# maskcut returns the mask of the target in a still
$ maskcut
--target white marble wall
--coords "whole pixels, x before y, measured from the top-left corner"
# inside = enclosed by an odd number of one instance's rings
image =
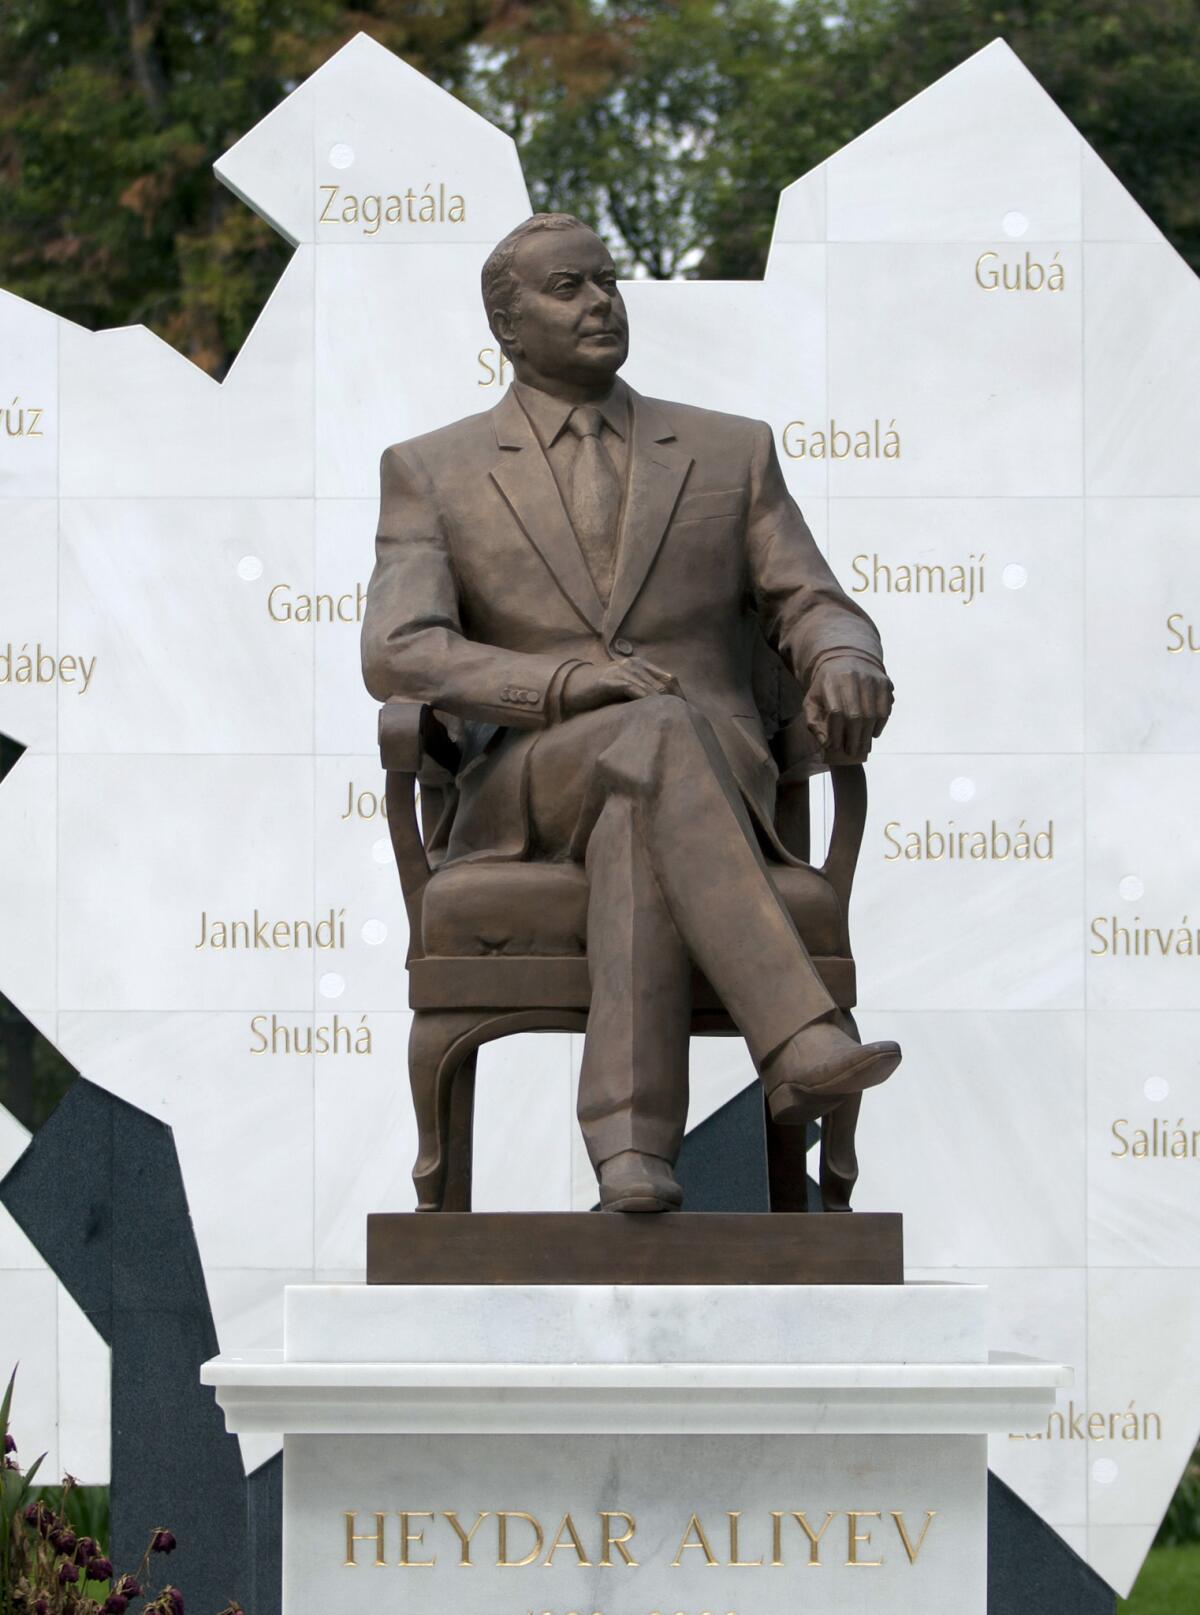
[[[1183,1344],[1196,1320],[1197,949],[1181,954],[1177,931],[1200,926],[1200,858],[1188,829],[1197,787],[1200,570],[1197,555],[1200,293],[1194,277],[1004,45],[997,42],[784,192],[762,283],[630,284],[633,386],[770,420],[789,482],[841,580],[880,622],[900,704],[871,769],[872,808],[853,913],[866,1034],[900,1035],[908,1056],[895,1081],[863,1108],[861,1207],[904,1210],[914,1273],[986,1278],[994,1297],[991,1343],[1076,1362],[1081,1377],[1058,1428],[993,1442],[993,1465],[1121,1591],[1130,1584],[1200,1424]],[[30,748],[1,791],[0,985],[89,1077],[173,1125],[223,1350],[277,1342],[283,1283],[361,1272],[366,1211],[410,1206],[413,1133],[404,1082],[406,922],[381,816],[373,708],[358,680],[358,588],[368,576],[382,446],[498,401],[504,382],[476,293],[485,252],[529,207],[512,142],[361,35],[226,154],[217,172],[297,248],[227,380],[219,386],[141,328],[92,334],[0,293],[0,330],[11,392],[39,412],[36,435],[0,435],[0,647],[56,659],[44,684],[0,680],[0,726]],[[476,1202],[483,1208],[589,1206],[595,1189],[571,1119],[579,1039],[525,1036],[483,1053]],[[929,828],[1041,833],[1037,859],[911,857]],[[331,922],[333,947],[214,949],[196,943],[255,911],[270,922]],[[736,1042],[711,1040],[695,1049],[694,1125],[753,1075]],[[1094,924],[1156,931],[1151,956],[1102,953]],[[866,435],[861,455],[813,453],[833,428]],[[309,1053],[309,1031],[337,1017],[338,1051]],[[1134,1153],[1153,1120],[1168,1126],[1165,1156]],[[35,1267],[5,1256],[0,1284],[20,1286]],[[1190,1153],[1169,1154],[1180,1117]],[[322,596],[335,620],[305,613]]]

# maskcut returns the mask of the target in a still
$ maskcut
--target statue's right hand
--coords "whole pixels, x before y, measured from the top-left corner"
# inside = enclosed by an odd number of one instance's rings
[[[580,664],[571,669],[564,683],[561,700],[562,715],[566,717],[597,709],[609,704],[634,700],[649,696],[666,694],[679,696],[683,693],[672,675],[637,657],[629,657],[607,665]]]

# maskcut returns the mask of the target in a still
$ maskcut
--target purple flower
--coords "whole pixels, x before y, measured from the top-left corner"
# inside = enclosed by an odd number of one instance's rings
[[[59,1526],[49,1532],[49,1540],[59,1553],[70,1554],[74,1552],[77,1542],[76,1534],[67,1526]]]
[[[80,1572],[76,1565],[68,1561],[61,1565],[58,1572],[59,1582],[65,1584],[78,1582]]]
[[[75,1561],[80,1564],[85,1564],[99,1553],[99,1547],[94,1539],[84,1536],[78,1542],[74,1552]]]
[[[143,1588],[133,1575],[127,1573],[120,1580],[114,1589],[114,1593],[124,1596],[128,1601],[140,1596]]]
[[[164,1596],[169,1602],[171,1615],[184,1615],[184,1602],[182,1594],[175,1587],[166,1587],[164,1591]]]
[[[49,1611],[50,1607],[48,1599],[43,1596],[39,1596],[34,1602],[33,1607],[36,1615],[49,1615]]]
[[[6,1431],[4,1438],[4,1451],[6,1455],[17,1451],[17,1445],[12,1434]]]
[[[113,1592],[108,1598],[102,1607],[103,1615],[124,1615],[129,1601],[124,1595],[118,1592]]]
[[[171,1531],[165,1528],[156,1528],[151,1544],[151,1552],[171,1553],[177,1545],[176,1539]]]
[[[43,1499],[39,1499],[26,1507],[25,1518],[28,1523],[36,1528],[43,1537],[47,1536],[56,1523],[54,1515]]]
[[[103,1554],[96,1554],[90,1561],[87,1567],[87,1572],[90,1579],[97,1581],[103,1581],[110,1580],[113,1575],[113,1566],[110,1560]]]

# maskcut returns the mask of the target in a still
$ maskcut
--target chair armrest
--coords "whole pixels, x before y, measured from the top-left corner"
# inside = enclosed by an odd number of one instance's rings
[[[419,782],[435,790],[452,781],[459,763],[459,750],[429,705],[391,700],[379,710],[379,737],[381,761],[386,772],[386,796],[389,835],[399,874],[409,923],[410,937],[409,958],[421,955],[421,910],[423,891],[431,874],[417,812],[416,786]]]
[[[380,708],[378,729],[381,761],[385,771],[417,775],[427,783],[444,784],[458,772],[461,752],[429,704],[390,700]]]
[[[843,915],[847,911],[866,823],[867,803],[866,773],[862,764],[832,764],[829,769],[834,801],[834,817],[827,857],[821,872],[837,894],[842,905]]]
[[[800,715],[779,730],[771,737],[770,748],[778,769],[781,782],[790,784],[796,781],[803,782],[826,767],[818,740],[809,728],[804,716]]]

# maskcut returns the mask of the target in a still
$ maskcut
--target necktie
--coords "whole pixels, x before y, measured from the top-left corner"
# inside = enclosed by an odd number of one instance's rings
[[[595,405],[580,405],[573,409],[567,424],[577,441],[570,473],[570,513],[580,546],[598,592],[606,605],[611,593],[618,523],[622,494],[619,478],[600,437],[603,421],[602,411]]]

